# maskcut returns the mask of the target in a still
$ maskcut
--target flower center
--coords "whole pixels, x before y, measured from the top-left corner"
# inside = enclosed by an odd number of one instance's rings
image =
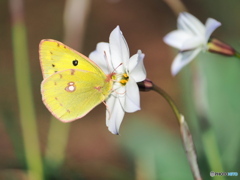
[[[120,81],[119,81],[122,86],[125,86],[127,83],[129,79],[129,78],[128,74],[124,73],[122,76]]]

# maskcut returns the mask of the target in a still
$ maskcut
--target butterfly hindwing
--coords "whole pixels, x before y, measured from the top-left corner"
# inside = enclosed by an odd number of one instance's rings
[[[70,69],[55,73],[46,79],[42,82],[41,89],[43,101],[46,106],[54,116],[64,122],[69,122],[82,117],[87,114],[90,110],[100,103],[105,100],[105,99],[109,94],[111,90],[112,84],[105,81],[105,79],[95,73],[82,70]]]

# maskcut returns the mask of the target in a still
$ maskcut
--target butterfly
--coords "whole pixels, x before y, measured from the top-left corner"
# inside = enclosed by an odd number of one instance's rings
[[[69,122],[83,117],[91,110],[106,99],[111,93],[113,85],[113,73],[105,74],[98,65],[82,54],[74,50],[62,43],[58,41],[50,39],[45,39],[40,42],[39,49],[40,62],[43,76],[43,80],[41,84],[41,93],[43,102],[49,111],[59,120],[65,122]]]

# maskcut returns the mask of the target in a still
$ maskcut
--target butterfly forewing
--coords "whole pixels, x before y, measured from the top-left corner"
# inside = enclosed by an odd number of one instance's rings
[[[40,61],[43,75],[44,79],[57,72],[68,69],[79,69],[97,73],[104,74],[102,70],[92,61],[85,56],[81,54],[60,42],[54,40],[48,39],[50,40],[42,40],[40,43],[39,47]]]
[[[108,82],[102,77],[98,74],[93,72],[82,70],[73,69],[69,69],[55,73],[43,81],[41,87],[43,101],[46,106],[53,115],[60,120],[64,122],[69,122],[82,117],[87,114],[90,110],[100,103],[104,101],[110,93],[112,86],[112,81]]]

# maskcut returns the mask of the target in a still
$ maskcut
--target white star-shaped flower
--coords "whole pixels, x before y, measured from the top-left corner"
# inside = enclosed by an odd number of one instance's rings
[[[106,101],[106,103],[108,110],[106,114],[106,124],[110,132],[114,134],[119,134],[119,128],[124,116],[125,112],[134,112],[140,109],[140,96],[138,87],[136,83],[145,80],[146,76],[146,72],[143,63],[144,54],[139,50],[134,56],[130,57],[129,49],[126,41],[118,25],[111,33],[109,39],[109,43],[102,42],[97,44],[96,50],[92,52],[88,57],[95,62],[107,75],[112,72],[116,75],[112,76],[115,78],[112,92]]]
[[[212,18],[208,18],[204,26],[197,18],[190,14],[186,12],[184,12],[179,15],[178,19],[177,24],[178,29],[173,31],[166,35],[163,39],[165,43],[176,48],[180,50],[179,54],[176,57],[173,62],[171,69],[172,74],[175,75],[186,65],[192,61],[200,52],[201,51],[205,51],[208,49],[207,44],[210,37],[214,30],[222,24],[216,20]]]

